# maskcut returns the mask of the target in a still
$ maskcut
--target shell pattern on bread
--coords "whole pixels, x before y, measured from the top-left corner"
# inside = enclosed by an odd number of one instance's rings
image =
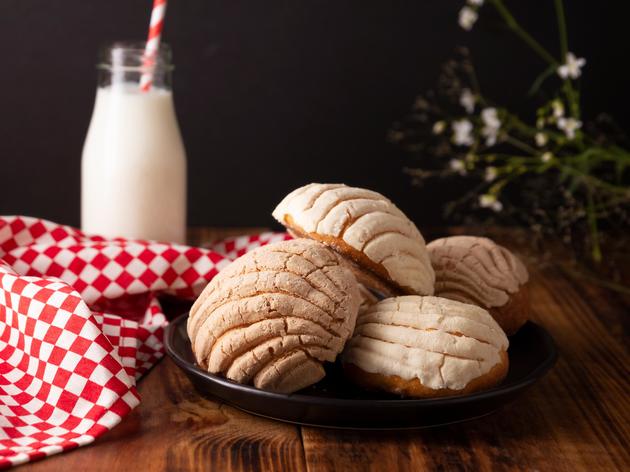
[[[506,374],[508,365],[507,354],[508,340],[505,334],[487,311],[479,307],[437,297],[404,296],[382,300],[358,317],[354,335],[347,345],[342,358],[345,370],[355,382],[368,388],[379,389],[408,396],[421,397],[467,393],[497,384]]]
[[[436,275],[435,295],[477,305],[488,309],[506,332],[513,335],[527,319],[526,294],[522,294],[507,307],[528,280],[528,272],[523,263],[507,249],[487,238],[468,236],[452,236],[431,241],[427,246]],[[494,310],[505,305],[506,309]]]
[[[422,235],[413,223],[389,200],[377,192],[338,184],[321,184],[313,183],[297,189],[286,196],[273,212],[273,216],[294,234],[318,240],[332,247],[345,256],[350,257],[360,268],[368,270],[387,286],[395,288],[393,292],[360,279],[366,285],[389,293],[432,294],[434,289],[434,274]]]
[[[297,239],[268,245],[254,250],[236,260],[217,275],[207,286],[191,309],[187,327],[194,354],[199,365],[213,373],[220,373],[237,382],[251,384],[259,388],[280,393],[291,393],[319,381],[324,375],[322,362],[335,360],[354,330],[360,297],[355,277],[335,252],[318,242],[305,239]]]

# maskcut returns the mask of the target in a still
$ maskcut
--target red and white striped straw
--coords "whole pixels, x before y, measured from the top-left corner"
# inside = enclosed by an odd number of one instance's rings
[[[149,31],[144,54],[144,65],[147,70],[142,74],[140,82],[140,87],[143,92],[150,90],[153,82],[153,67],[155,63],[155,59],[159,49],[162,30],[163,29],[167,0],[154,0],[151,16]]]

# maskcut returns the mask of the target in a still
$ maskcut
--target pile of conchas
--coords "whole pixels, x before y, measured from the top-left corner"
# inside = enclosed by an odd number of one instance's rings
[[[338,184],[311,184],[293,191],[278,205],[272,215],[297,239],[263,246],[237,259],[210,282],[191,309],[187,330],[198,366],[237,382],[280,393],[293,393],[317,382],[325,376],[324,362],[334,362],[339,355],[347,378],[363,388],[412,397],[430,397],[465,394],[493,387],[502,381],[508,370],[508,335],[512,335],[527,321],[527,269],[516,256],[487,238],[460,236],[442,238],[426,244],[421,232],[392,202],[377,192]]]

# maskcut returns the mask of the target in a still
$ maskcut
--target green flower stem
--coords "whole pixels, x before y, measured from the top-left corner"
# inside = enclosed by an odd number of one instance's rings
[[[568,51],[568,37],[564,12],[563,0],[554,0],[556,13],[558,22],[559,36],[560,45],[561,53],[561,57],[566,58]]]
[[[525,123],[517,116],[505,110],[506,124],[512,127],[520,132],[527,137],[534,138],[538,132],[542,132],[551,138],[555,140],[564,139],[565,135],[559,132],[551,130],[547,128],[541,130]],[[538,152],[543,152],[542,150]]]
[[[486,188],[487,184],[486,182],[481,182],[468,192],[458,199],[450,201],[445,207],[445,213],[447,216],[451,214],[459,207],[463,205],[466,202],[471,200],[480,195],[482,191]]]
[[[527,155],[518,155],[492,152],[487,154],[477,154],[479,158],[484,160],[490,165],[492,165],[498,161],[503,161],[526,162],[531,161],[538,160],[538,158]]]
[[[618,155],[620,161],[625,161],[626,165],[630,165],[630,152],[616,145],[609,146],[611,147],[605,151],[607,152],[612,156]]]
[[[580,106],[578,96],[576,91],[570,79],[564,79],[564,89],[567,99],[571,113],[571,116],[577,119],[581,118],[580,117]]]
[[[590,188],[598,188],[604,191],[606,191],[612,194],[619,194],[630,200],[630,190],[624,186],[611,184],[589,174],[577,169],[571,165],[565,164],[561,164],[560,169],[565,172],[572,175],[581,180],[585,187]],[[574,156],[569,156],[565,158],[571,161],[576,157]]]
[[[568,36],[564,9],[563,0],[554,0],[555,7],[558,25],[560,46],[561,54],[561,58],[566,59],[568,52]],[[567,97],[573,117],[579,118],[580,112],[579,101],[570,79],[565,79],[564,82]]]
[[[602,258],[597,221],[597,216],[595,210],[592,189],[588,187],[587,196],[587,217],[589,228],[592,247],[591,250],[592,257],[594,262],[599,263],[601,262]]]
[[[568,38],[563,4],[561,0],[555,0],[555,7],[557,15],[559,34],[560,38],[561,60],[560,62],[525,30],[520,25],[505,5],[502,0],[491,0],[491,2],[502,17],[510,29],[516,34],[544,60],[554,67],[558,67],[561,61],[565,60],[568,52]],[[573,117],[579,120],[580,114],[580,110],[578,97],[576,92],[570,79],[564,79],[564,90]]]
[[[543,46],[524,30],[505,6],[502,0],[491,0],[491,2],[500,15],[501,15],[510,29],[516,34],[540,56],[544,60],[550,64],[558,66],[558,62]]]
[[[510,135],[506,135],[504,138],[505,142],[506,142],[512,145],[516,148],[522,151],[532,155],[539,155],[539,150],[535,149],[526,143]]]
[[[512,127],[528,137],[533,138],[539,130],[530,126],[523,122],[516,116],[510,113],[506,113],[506,119],[507,125]]]

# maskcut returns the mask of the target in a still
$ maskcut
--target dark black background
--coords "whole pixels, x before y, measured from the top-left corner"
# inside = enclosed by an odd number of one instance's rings
[[[441,223],[440,202],[455,192],[444,183],[414,190],[401,170],[407,157],[386,141],[386,133],[392,122],[404,116],[417,93],[435,85],[441,63],[451,57],[457,44],[470,45],[484,91],[498,102],[528,112],[526,90],[544,64],[500,27],[488,5],[482,9],[480,21],[469,34],[457,27],[457,13],[464,1],[388,0],[268,0],[262,1],[170,0],[164,38],[174,49],[176,107],[188,154],[189,170],[189,221],[191,225],[270,225],[270,210],[288,190],[311,181],[334,181],[373,188],[391,197],[422,226]],[[1,0],[0,13],[0,214],[27,214],[78,225],[81,151],[93,104],[97,47],[111,40],[143,38],[147,24],[151,0],[64,1]],[[620,1],[566,0],[571,50],[588,59],[582,82],[585,115],[607,110],[626,129],[630,123],[628,110],[629,86],[627,16]],[[555,54],[558,50],[552,0],[506,1],[520,21]]]

